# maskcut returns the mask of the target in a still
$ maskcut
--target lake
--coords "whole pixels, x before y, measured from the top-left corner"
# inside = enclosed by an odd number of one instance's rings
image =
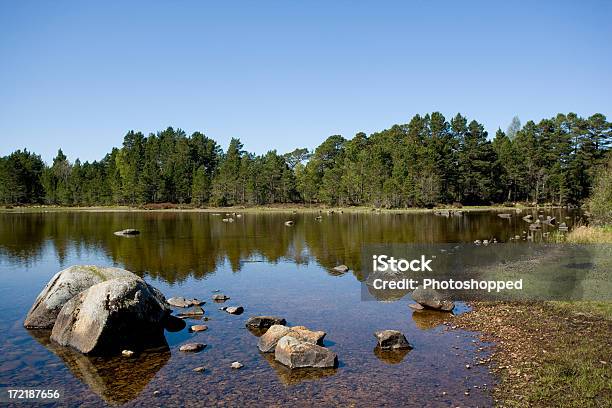
[[[490,345],[480,343],[477,333],[450,329],[441,322],[451,319],[448,315],[435,313],[413,315],[406,299],[395,302],[362,301],[361,295],[361,246],[385,243],[453,243],[495,238],[504,243],[527,228],[519,215],[506,220],[491,212],[466,212],[461,216],[442,217],[429,213],[322,213],[322,220],[315,220],[316,213],[246,212],[232,223],[221,222],[225,215],[206,212],[0,212],[0,387],[32,387],[63,390],[61,405],[203,406],[349,406],[490,406],[493,402],[489,389],[496,381],[484,365],[474,365],[474,359],[487,357]],[[168,348],[145,352],[132,359],[88,357],[49,342],[47,331],[27,331],[21,323],[40,290],[56,272],[74,264],[117,266],[130,270],[161,290],[167,298],[174,296],[196,297],[205,300],[208,331],[193,334],[186,330],[166,333]],[[339,355],[339,368],[319,370],[289,370],[257,350],[257,337],[243,326],[249,315],[279,315],[289,323],[327,332],[324,344]],[[392,328],[404,332],[413,349],[405,353],[378,353],[373,331]],[[245,312],[238,316],[222,312],[210,298],[216,289],[232,298],[225,304],[244,306]],[[190,340],[207,343],[205,350],[196,354],[178,352],[179,345]],[[577,214],[558,209],[545,212],[571,224]],[[112,232],[126,228],[138,228],[142,234],[133,238],[117,237]],[[345,263],[351,271],[339,274],[330,268]],[[240,371],[229,368],[235,360],[245,365]],[[207,368],[203,373],[192,372],[199,365]],[[459,304],[456,311],[466,311],[466,305]],[[294,220],[294,226],[285,226],[285,220]],[[538,212],[525,209],[521,215]]]

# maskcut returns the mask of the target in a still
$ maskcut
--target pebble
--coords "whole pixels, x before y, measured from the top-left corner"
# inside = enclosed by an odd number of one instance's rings
[[[238,306],[236,307],[227,307],[224,309],[227,313],[232,314],[239,314],[243,313],[244,309],[242,306]]]
[[[183,352],[198,352],[205,348],[207,344],[199,343],[187,343],[180,346],[179,350]]]

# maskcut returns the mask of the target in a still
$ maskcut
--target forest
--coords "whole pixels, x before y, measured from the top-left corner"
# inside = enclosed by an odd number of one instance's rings
[[[91,162],[71,161],[60,149],[51,164],[44,163],[40,156],[23,149],[0,158],[0,203],[7,205],[28,205],[41,204],[67,206],[122,205],[133,206],[156,203],[188,204],[194,206],[272,205],[293,203],[338,206],[371,206],[389,208],[428,207],[440,204],[486,205],[496,203],[523,202],[562,205],[580,203],[589,196],[596,171],[607,159],[612,138],[612,124],[599,112],[585,119],[573,113],[563,114],[537,122],[529,121],[522,126],[516,116],[506,131],[499,129],[491,139],[483,125],[458,114],[448,121],[439,111],[425,115],[415,115],[409,122],[369,135],[359,132],[351,140],[335,134],[331,136],[312,151],[302,147],[281,155],[274,149],[260,156],[246,151],[239,139],[232,139],[225,151],[212,139],[199,132],[188,135],[180,129],[169,128],[146,136],[142,132],[128,131],[120,148],[114,148],[100,160]]]

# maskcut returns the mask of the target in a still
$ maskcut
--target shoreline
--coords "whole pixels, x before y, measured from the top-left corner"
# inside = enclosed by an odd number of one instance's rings
[[[545,407],[550,406],[569,406],[592,407],[601,406],[612,397],[610,385],[612,381],[612,342],[609,336],[612,326],[610,315],[593,309],[589,302],[577,302],[570,308],[550,302],[468,302],[473,309],[444,323],[448,330],[462,329],[477,332],[481,342],[493,344],[491,358],[474,360],[474,365],[486,365],[500,381],[493,389],[496,406],[518,407],[529,406]]]
[[[473,212],[500,211],[546,210],[563,209],[565,206],[526,206],[520,205],[509,207],[501,205],[471,206],[456,207],[452,206],[443,206],[432,208],[394,208],[388,209],[372,207],[338,207],[295,205],[269,206],[256,206],[208,207],[196,208],[187,206],[183,207],[163,208],[149,208],[125,206],[89,206],[83,207],[49,206],[42,205],[40,206],[17,206],[8,208],[4,206],[0,207],[0,213],[76,212],[162,212],[227,213],[303,213],[331,212],[338,213],[403,213],[407,214],[432,213],[439,211]]]

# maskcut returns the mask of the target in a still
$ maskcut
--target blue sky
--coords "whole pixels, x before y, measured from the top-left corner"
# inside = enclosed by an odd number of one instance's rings
[[[612,117],[612,1],[514,1],[256,1],[240,2],[164,1],[69,2],[59,1],[0,1],[0,156],[25,146],[50,161],[60,146],[70,159],[95,160],[120,144],[126,131],[133,129],[149,133],[172,125],[190,133],[199,129],[226,148],[231,137],[239,137],[247,149],[261,154],[274,148],[282,153],[297,147],[314,148],[332,133],[351,138],[358,130],[369,133],[408,121],[416,113],[440,111],[448,117],[460,112],[483,123],[490,132],[506,127],[515,114],[524,122],[571,111],[584,116],[599,112]]]

